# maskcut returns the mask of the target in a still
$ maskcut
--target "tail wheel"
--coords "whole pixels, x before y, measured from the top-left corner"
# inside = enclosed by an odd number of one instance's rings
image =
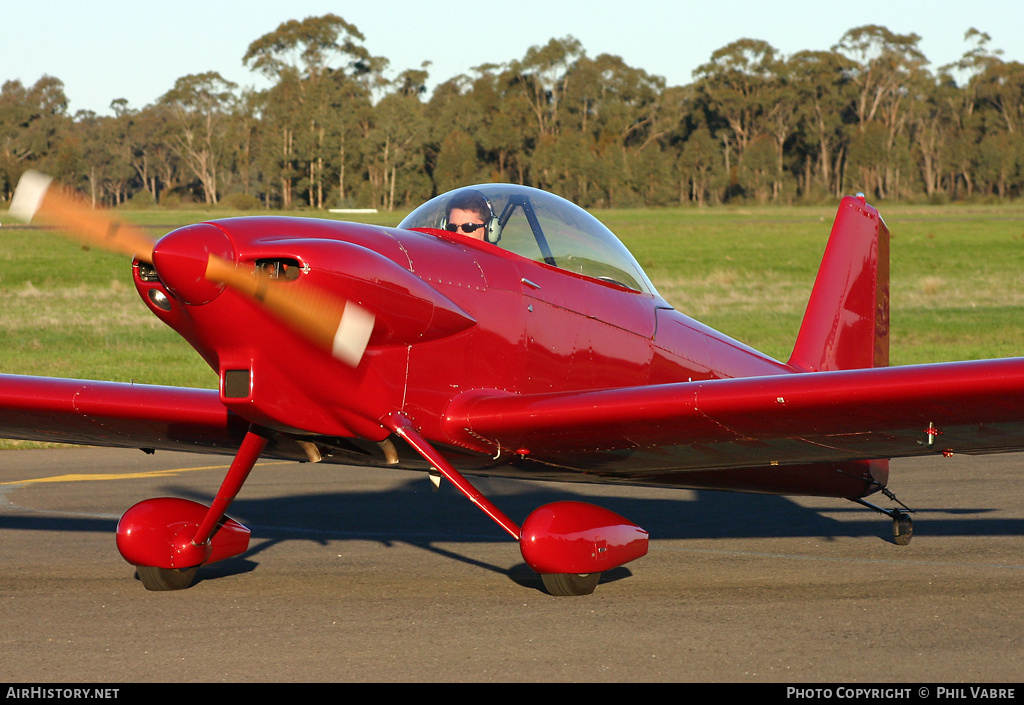
[[[913,525],[911,517],[902,511],[897,511],[893,517],[893,532],[894,542],[898,545],[906,545],[910,543],[913,535]]]
[[[186,569],[163,568],[146,566],[136,566],[137,575],[145,588],[152,591],[169,591],[185,589],[192,584],[198,566]]]
[[[593,593],[601,578],[601,572],[586,574],[541,574],[542,580],[546,590],[553,596],[579,596]]]

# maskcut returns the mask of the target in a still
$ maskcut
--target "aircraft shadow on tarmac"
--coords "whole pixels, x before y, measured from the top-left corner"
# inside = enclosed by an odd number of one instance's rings
[[[257,555],[271,546],[288,541],[311,541],[323,544],[347,540],[377,541],[384,545],[403,543],[504,574],[517,583],[541,589],[540,579],[523,563],[511,568],[484,564],[450,549],[452,543],[508,542],[512,540],[445,481],[437,491],[421,476],[414,476],[396,488],[377,492],[339,492],[246,499],[244,489],[228,513],[251,529],[253,541],[248,551],[238,557],[205,567],[195,576],[197,581],[255,570]],[[549,489],[540,484],[476,479],[477,486],[515,521],[521,523],[532,510],[549,502],[571,499],[596,503],[633,520],[650,532],[652,543],[661,540],[811,537],[832,538],[874,536],[891,542],[891,522],[879,514],[839,499],[823,508],[803,507],[787,497],[711,491],[686,492],[676,499],[667,490],[665,498],[636,498],[608,495],[592,496],[560,484]],[[1024,520],[986,517],[992,508],[951,509],[943,507],[915,507],[916,529],[931,536],[1024,536]],[[114,533],[117,520],[22,511],[12,507],[0,512],[0,530],[25,530]],[[207,503],[213,498],[186,486],[168,485],[149,496],[176,496]],[[603,583],[631,576],[629,569],[622,566],[603,575]],[[942,514],[942,518],[929,519],[928,514]]]

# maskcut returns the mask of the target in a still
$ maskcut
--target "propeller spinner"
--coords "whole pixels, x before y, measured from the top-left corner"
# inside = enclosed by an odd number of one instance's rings
[[[105,211],[93,209],[80,199],[53,187],[52,178],[30,170],[22,176],[10,206],[11,215],[27,222],[37,219],[68,233],[90,245],[126,254],[153,265],[161,279],[173,295],[188,305],[201,305],[213,300],[226,286],[251,299],[342,362],[354,367],[359,364],[374,327],[374,315],[362,307],[324,290],[307,286],[302,288],[276,281],[265,273],[235,265],[235,252],[230,240],[222,230],[210,224],[201,224],[180,229],[155,243],[139,228],[112,217]]]

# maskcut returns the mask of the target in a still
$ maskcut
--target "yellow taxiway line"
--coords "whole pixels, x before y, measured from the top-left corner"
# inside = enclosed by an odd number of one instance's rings
[[[229,463],[221,465],[205,466],[200,467],[158,470],[134,473],[106,473],[84,474],[68,474],[56,476],[0,482],[0,486],[9,485],[19,485],[35,483],[47,483],[97,481],[121,479],[139,479],[172,476],[188,472],[208,470],[225,470],[230,467]],[[274,462],[259,463],[258,467],[287,464],[289,461],[278,461]]]

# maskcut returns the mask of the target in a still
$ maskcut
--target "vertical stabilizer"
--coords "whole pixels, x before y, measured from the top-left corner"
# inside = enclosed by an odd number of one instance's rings
[[[888,366],[889,346],[889,234],[877,211],[859,196],[844,198],[840,205],[789,364],[800,371],[826,371]]]

